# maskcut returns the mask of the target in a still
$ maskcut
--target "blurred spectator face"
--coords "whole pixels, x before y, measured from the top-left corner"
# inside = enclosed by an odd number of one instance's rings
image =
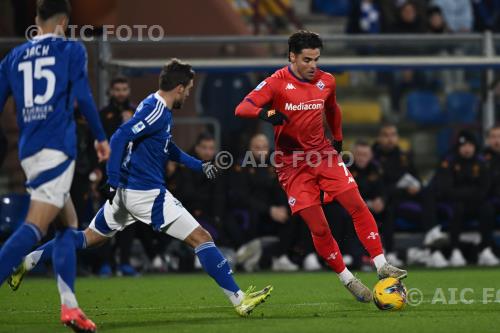
[[[203,160],[201,161],[206,161],[213,160],[215,156],[216,149],[215,140],[211,139],[207,139],[200,141],[195,147],[195,152],[199,159]]]
[[[444,31],[445,27],[445,24],[443,16],[438,12],[433,12],[429,18],[429,26],[431,30],[432,31],[436,32],[440,32]]]
[[[130,95],[130,88],[128,83],[122,82],[117,82],[111,87],[110,92],[110,96],[119,103],[123,103],[129,99]]]
[[[264,134],[257,134],[251,139],[250,143],[250,147],[249,147],[256,161],[265,161],[267,158],[269,154],[269,142],[267,138]]]
[[[495,127],[490,130],[487,139],[487,145],[493,150],[498,153],[500,153],[500,127]]]
[[[416,20],[417,14],[417,12],[415,6],[411,3],[406,2],[401,8],[400,11],[400,16],[402,21],[406,23],[412,23]]]
[[[378,140],[378,142],[382,149],[386,150],[387,151],[391,150],[397,147],[399,142],[399,137],[397,129],[395,126],[387,126],[383,128],[382,128],[379,135]]]
[[[354,158],[354,162],[357,167],[361,169],[365,169],[368,165],[372,159],[373,155],[371,147],[369,145],[365,145],[357,144],[354,148],[353,154]]]
[[[458,150],[460,157],[464,158],[465,159],[469,159],[473,157],[475,153],[476,148],[475,145],[469,142],[463,143],[465,144],[460,145]]]
[[[316,71],[320,55],[320,48],[314,49],[304,49],[298,54],[293,53],[295,52],[290,52],[290,60],[292,64],[294,64],[296,69],[298,73],[303,79],[310,80],[314,78]]]

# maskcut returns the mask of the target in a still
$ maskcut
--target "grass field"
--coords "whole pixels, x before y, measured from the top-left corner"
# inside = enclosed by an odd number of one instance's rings
[[[355,301],[331,272],[284,274],[265,273],[236,275],[242,289],[252,283],[260,287],[272,283],[275,288],[272,296],[248,318],[239,318],[214,282],[204,274],[151,276],[136,278],[114,278],[110,279],[82,278],[77,281],[77,289],[80,305],[97,324],[100,332],[201,332],[205,333],[240,332],[272,333],[283,332],[405,332],[498,332],[500,325],[500,269],[465,269],[436,271],[412,270],[405,282],[408,289],[417,288],[422,291],[423,302],[417,306],[407,306],[403,311],[395,312],[380,311],[372,304],[363,304]],[[28,277],[17,292],[12,292],[5,284],[0,290],[0,332],[40,333],[45,332],[68,332],[58,321],[59,315],[58,294],[53,280]],[[376,281],[375,274],[359,273],[364,282],[372,287]],[[420,301],[420,294],[412,290],[412,302]]]

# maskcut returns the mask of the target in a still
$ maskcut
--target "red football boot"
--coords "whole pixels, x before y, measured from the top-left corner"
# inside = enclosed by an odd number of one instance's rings
[[[72,328],[74,332],[81,333],[95,333],[97,328],[95,324],[89,319],[86,316],[81,309],[77,307],[75,308],[70,308],[65,305],[62,305],[61,312],[61,322],[66,326]]]

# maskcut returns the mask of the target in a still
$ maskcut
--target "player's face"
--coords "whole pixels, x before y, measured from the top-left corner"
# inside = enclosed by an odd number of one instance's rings
[[[372,159],[373,154],[370,146],[359,145],[357,146],[356,146],[353,153],[354,155],[354,162],[356,166],[362,169],[366,168]]]
[[[384,149],[389,150],[393,149],[398,145],[399,141],[399,136],[397,130],[394,126],[390,126],[383,128],[379,136],[379,143]]]
[[[191,80],[187,86],[182,86],[181,84],[178,88],[177,97],[174,101],[173,105],[173,109],[180,109],[188,96],[189,96],[191,90],[194,84],[194,80]]]
[[[471,143],[467,142],[464,144],[460,145],[459,150],[459,154],[462,158],[469,159],[473,157],[475,153],[476,147]]]
[[[202,140],[195,148],[195,152],[199,159],[206,161],[213,160],[215,156],[216,149],[214,140]]]
[[[320,48],[314,49],[303,49],[300,54],[296,54],[290,51],[290,60],[293,68],[296,72],[302,79],[311,80],[314,78],[317,69],[318,63],[320,56]]]
[[[126,83],[115,83],[111,89],[110,88],[110,93],[111,97],[115,99],[118,103],[123,103],[127,100],[129,99],[130,93],[130,88],[128,84]]]
[[[500,153],[500,128],[496,129],[492,129],[489,134],[487,140],[487,145],[496,152],[499,153]]]
[[[267,138],[263,135],[258,135],[254,137],[253,137],[250,143],[250,149],[252,153],[257,161],[257,162],[266,160],[269,153],[269,142]]]

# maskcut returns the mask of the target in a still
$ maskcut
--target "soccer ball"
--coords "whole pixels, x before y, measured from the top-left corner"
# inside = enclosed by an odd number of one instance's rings
[[[405,306],[407,299],[407,292],[406,288],[401,281],[395,278],[386,278],[379,281],[375,286],[373,292],[373,299],[376,306],[381,310],[401,310]]]

